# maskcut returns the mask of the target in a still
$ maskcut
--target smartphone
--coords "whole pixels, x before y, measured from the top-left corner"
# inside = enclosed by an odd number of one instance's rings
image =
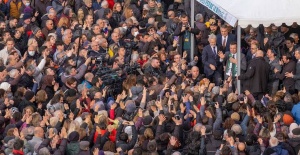
[[[178,120],[180,120],[180,116],[179,115],[175,115],[175,119]]]
[[[108,27],[104,28],[104,33],[107,33],[108,32],[108,28],[106,28]]]
[[[158,95],[156,100],[158,101],[162,100],[161,99],[160,95]]]
[[[174,109],[174,105],[173,102],[170,106],[170,109],[173,110]]]

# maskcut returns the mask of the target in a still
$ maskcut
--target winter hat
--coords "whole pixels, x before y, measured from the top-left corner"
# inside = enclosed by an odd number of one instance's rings
[[[88,150],[90,144],[89,141],[80,141],[80,144],[79,145],[81,150]]]
[[[74,131],[70,133],[68,139],[71,143],[72,141],[75,142],[79,141],[79,133],[76,131]]]
[[[294,123],[294,119],[293,118],[289,113],[285,113],[282,118],[283,123],[286,125],[291,125],[289,124]]]
[[[34,92],[33,92],[29,90],[27,91],[26,92],[24,96],[27,101],[31,100],[34,96]]]
[[[32,30],[33,34],[37,34],[37,32],[41,30],[40,28],[36,26],[37,27],[33,27]]]
[[[149,115],[147,117],[146,115],[143,119],[143,125],[150,125],[152,122],[153,118]]]
[[[220,91],[220,87],[219,86],[215,86],[215,88],[214,86],[211,92],[216,95],[217,93],[218,95]]]
[[[136,110],[136,106],[133,100],[127,100],[125,104],[125,108],[128,113],[132,113]]]
[[[240,115],[236,112],[235,112],[231,114],[231,118],[235,121],[239,121],[240,119]]]
[[[131,139],[132,137],[132,127],[130,126],[126,126],[124,130],[124,132],[128,134],[128,138]]]
[[[13,149],[13,146],[15,142],[15,139],[12,139],[8,141],[7,146],[8,148]]]
[[[235,132],[236,135],[238,135],[242,133],[242,129],[240,125],[238,124],[234,124],[231,128],[231,130]]]
[[[2,82],[0,86],[0,89],[4,89],[6,92],[10,87],[11,85],[7,82]]]
[[[292,138],[296,136],[294,133],[298,134],[296,133],[298,132],[294,132],[297,131],[299,127],[296,123],[291,123],[290,128],[289,126],[289,131],[288,135],[291,139]],[[297,130],[295,130],[296,128]]]
[[[53,6],[47,6],[46,9],[47,13],[49,13],[50,9],[54,9]]]
[[[26,20],[31,18],[33,16],[31,14],[27,13],[26,12],[23,16],[23,20]]]

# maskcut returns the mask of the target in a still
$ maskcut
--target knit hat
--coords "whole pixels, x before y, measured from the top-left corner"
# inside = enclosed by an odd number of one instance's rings
[[[73,140],[73,142],[77,142],[79,139],[79,133],[76,131],[74,131],[70,133],[68,139],[68,140],[72,142]]]
[[[34,92],[33,92],[29,90],[27,91],[26,92],[24,96],[27,101],[31,100],[34,96]]]
[[[80,144],[79,145],[81,150],[88,150],[90,144],[89,141],[80,141]]]
[[[214,86],[211,92],[214,94],[219,94],[220,90],[220,87],[219,86],[215,86],[215,88]]]
[[[296,135],[297,133],[298,132],[294,132],[298,130],[299,126],[295,123],[291,123],[290,128],[289,126],[289,131],[288,135],[291,139],[292,138],[294,137],[298,135]],[[296,128],[297,130],[295,130]]]
[[[231,118],[235,121],[239,121],[240,119],[240,115],[236,112],[235,112],[231,114]]]
[[[234,124],[231,128],[232,132],[233,130],[235,134],[238,135],[242,133],[242,129],[240,125],[238,124]]]
[[[147,117],[146,115],[143,119],[143,125],[150,125],[151,124],[153,119],[152,118],[149,114]]]
[[[0,86],[0,89],[4,89],[6,91],[12,86],[7,82],[2,82]]]
[[[31,18],[33,16],[31,14],[27,13],[26,12],[23,16],[23,20],[26,20]]]
[[[49,13],[50,9],[54,9],[53,6],[47,6],[46,9],[47,13]]]
[[[129,139],[133,138],[132,137],[132,127],[130,126],[126,126],[124,130],[125,133],[127,133]]]
[[[282,118],[282,120],[285,125],[289,125],[294,122],[294,120],[292,116],[288,113],[285,113]]]
[[[136,110],[136,106],[134,101],[132,100],[127,100],[125,104],[125,108],[127,112],[132,113]]]
[[[40,28],[36,26],[37,27],[33,27],[32,30],[33,34],[37,34],[37,32],[41,30]]]

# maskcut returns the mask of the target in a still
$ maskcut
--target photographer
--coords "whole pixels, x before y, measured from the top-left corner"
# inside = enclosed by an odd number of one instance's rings
[[[174,36],[179,36],[179,44],[178,51],[182,56],[183,52],[183,51],[187,51],[188,55],[190,55],[190,49],[195,47],[191,47],[191,33],[195,34],[195,35],[199,33],[200,30],[196,28],[191,28],[190,24],[189,23],[189,18],[186,14],[182,14],[180,18],[181,22],[182,23],[179,23],[175,31],[174,32]],[[188,56],[188,60],[190,57],[191,56]]]

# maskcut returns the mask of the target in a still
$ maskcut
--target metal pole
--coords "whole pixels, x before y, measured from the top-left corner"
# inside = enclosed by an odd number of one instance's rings
[[[191,47],[190,58],[191,62],[194,58],[195,43],[194,35],[195,34],[191,33]],[[194,21],[195,16],[194,14],[195,0],[191,0],[191,1],[190,5],[191,3],[190,9],[191,7],[191,28],[194,28],[194,24],[195,20]]]
[[[238,62],[237,67],[237,74],[239,77],[241,70],[241,66],[240,68],[241,64],[241,28],[239,24],[237,27],[237,58]],[[241,87],[240,80],[238,80],[237,83],[238,94],[242,93],[241,92]]]

